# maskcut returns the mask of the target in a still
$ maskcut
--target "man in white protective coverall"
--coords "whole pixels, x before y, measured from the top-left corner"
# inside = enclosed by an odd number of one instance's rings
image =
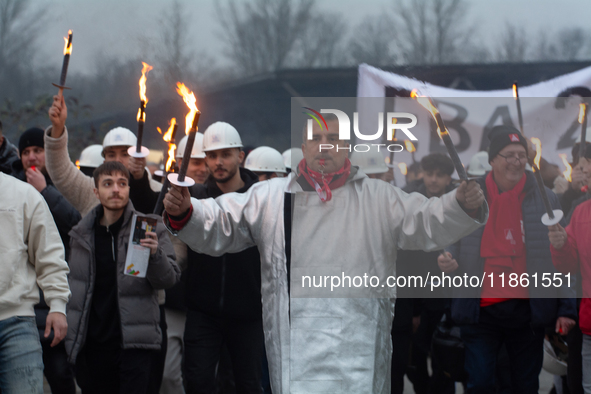
[[[394,311],[395,289],[387,279],[395,274],[396,249],[431,251],[441,249],[467,235],[486,222],[489,211],[480,188],[475,182],[464,182],[455,190],[438,198],[429,199],[417,193],[407,194],[385,182],[371,179],[348,161],[349,143],[339,140],[337,119],[326,115],[326,127],[314,126],[311,139],[303,142],[304,159],[287,178],[278,178],[255,184],[244,194],[228,193],[214,199],[192,200],[187,189],[174,186],[165,197],[165,220],[170,230],[195,251],[216,256],[240,251],[257,244],[261,257],[263,322],[272,389],[274,394],[327,392],[340,393],[390,393],[390,371],[392,348],[390,335]],[[363,275],[378,280],[369,284]]]

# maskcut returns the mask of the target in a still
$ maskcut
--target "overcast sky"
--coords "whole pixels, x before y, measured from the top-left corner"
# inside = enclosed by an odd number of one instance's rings
[[[154,31],[163,10],[171,0],[53,0],[49,1],[33,0],[33,4],[49,4],[48,16],[44,22],[43,35],[39,40],[41,59],[51,65],[61,66],[63,43],[62,38],[70,28],[74,31],[74,51],[70,65],[72,72],[91,71],[93,62],[104,53],[124,58],[138,55],[142,44],[154,39]],[[477,23],[482,38],[491,44],[500,34],[506,21],[522,24],[529,33],[535,33],[542,29],[548,29],[550,33],[566,27],[584,27],[590,34],[589,21],[591,14],[591,0],[468,0],[471,6],[468,12],[470,19]],[[219,37],[221,28],[216,19],[215,0],[181,0],[192,23],[190,34],[194,37],[193,51],[206,53],[222,64],[228,62],[223,53],[223,46]],[[316,0],[321,9],[340,12],[349,26],[353,27],[369,15],[376,15],[384,11],[395,12],[393,0]],[[238,4],[248,0],[234,0]]]

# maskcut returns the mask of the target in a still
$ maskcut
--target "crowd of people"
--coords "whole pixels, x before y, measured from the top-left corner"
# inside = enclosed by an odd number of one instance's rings
[[[542,366],[554,373],[557,393],[591,393],[591,312],[587,297],[591,289],[591,245],[585,242],[591,210],[588,187],[591,182],[591,143],[587,143],[586,156],[579,159],[579,142],[572,148],[572,180],[546,179],[555,189],[546,188],[552,207],[566,212],[563,221],[548,228],[539,220],[546,209],[529,164],[535,154],[530,143],[511,125],[496,126],[490,131],[488,152],[478,152],[468,166],[469,181],[454,181],[454,165],[448,155],[433,153],[410,165],[405,188],[394,187],[393,172],[381,152],[349,153],[348,142],[338,140],[338,118],[325,115],[326,128],[314,123],[310,140],[303,131],[302,146],[282,153],[268,146],[247,151],[236,127],[217,121],[196,136],[190,158],[183,158],[187,136],[178,144],[176,166],[188,159],[187,176],[196,182],[192,187],[171,186],[167,191],[146,161],[127,154],[137,141],[132,131],[118,126],[107,133],[102,143],[83,150],[77,168],[68,154],[67,108],[63,96],[55,96],[49,112],[50,127],[28,129],[13,146],[0,132],[0,215],[4,232],[0,240],[0,385],[1,393],[43,393],[43,375],[54,393],[117,393],[288,393],[292,392],[403,393],[405,375],[416,393],[455,393],[458,380],[469,393],[537,393]],[[335,293],[302,289],[302,275],[358,272],[360,266],[381,279],[390,276],[471,276],[546,273],[572,273],[574,285],[563,282],[541,292],[531,285],[501,286],[484,281],[481,287],[436,288],[428,297],[410,287],[376,289],[376,293]],[[463,357],[454,359],[434,346],[442,323],[458,328]],[[146,249],[147,271],[140,275],[130,274],[130,249]],[[139,216],[157,221],[136,246],[130,237]],[[338,148],[318,149],[329,142]],[[568,360],[559,352],[568,348]],[[551,362],[565,368],[550,369]],[[164,192],[163,208],[157,203]]]

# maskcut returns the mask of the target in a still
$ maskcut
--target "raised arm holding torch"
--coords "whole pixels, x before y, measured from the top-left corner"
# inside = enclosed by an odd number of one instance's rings
[[[71,29],[68,33],[68,38],[64,38],[65,42],[64,49],[63,54],[64,52],[64,56],[60,78],[59,85],[54,83],[52,85],[59,88],[58,96],[63,96],[63,90],[69,88],[65,86],[66,79],[70,56],[72,52],[72,42],[73,34]]]
[[[196,105],[196,99],[194,93],[189,90],[183,83],[177,82],[177,91],[183,98],[183,99],[190,110],[186,117],[185,131],[188,137],[183,156],[182,164],[178,174],[170,173],[167,177],[171,184],[179,186],[189,187],[195,184],[194,180],[190,178],[186,178],[187,169],[189,164],[197,130],[199,119],[201,114]]]
[[[146,95],[146,85],[147,73],[154,68],[153,67],[142,61],[143,66],[142,73],[139,82],[140,107],[137,114],[138,128],[136,147],[131,146],[128,150],[128,154],[133,157],[140,158],[146,158],[149,154],[149,149],[142,146],[143,132],[144,125],[146,117],[145,108],[148,102],[148,99]]]

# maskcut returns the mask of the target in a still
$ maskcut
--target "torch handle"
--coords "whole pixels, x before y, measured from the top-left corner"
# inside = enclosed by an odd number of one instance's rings
[[[436,122],[438,127],[440,131],[440,135],[445,145],[449,155],[452,161],[460,179],[462,181],[468,180],[467,174],[462,162],[459,156],[447,129],[439,113],[436,113]]]
[[[182,164],[180,168],[178,178],[179,183],[184,181],[190,160],[193,147],[196,136],[196,131],[193,127],[189,133],[183,156]]]
[[[554,213],[549,200],[547,192],[545,188],[541,174],[539,169],[534,165],[533,171],[535,176],[536,181],[547,213],[550,219],[554,219]]]
[[[581,133],[581,140],[579,150],[579,163],[583,157],[584,158],[585,158],[586,152],[586,145],[587,113],[588,113],[587,109],[587,105],[585,103],[585,109],[583,115]]]
[[[61,73],[60,78],[60,86],[65,86],[66,79],[69,62],[70,56],[69,54],[64,55],[64,56]]]
[[[153,214],[160,215],[162,214],[163,210],[163,200],[170,187],[170,182],[168,179],[168,173],[167,171],[164,175],[164,182],[161,189],[154,209]]]
[[[141,151],[143,134],[144,124],[144,122],[140,120],[139,122],[138,120],[138,131],[137,135],[136,152],[140,153]]]
[[[518,120],[521,134],[524,136],[523,119],[522,111],[521,109],[520,100],[519,96],[517,97],[516,98],[516,103],[518,115]]]

